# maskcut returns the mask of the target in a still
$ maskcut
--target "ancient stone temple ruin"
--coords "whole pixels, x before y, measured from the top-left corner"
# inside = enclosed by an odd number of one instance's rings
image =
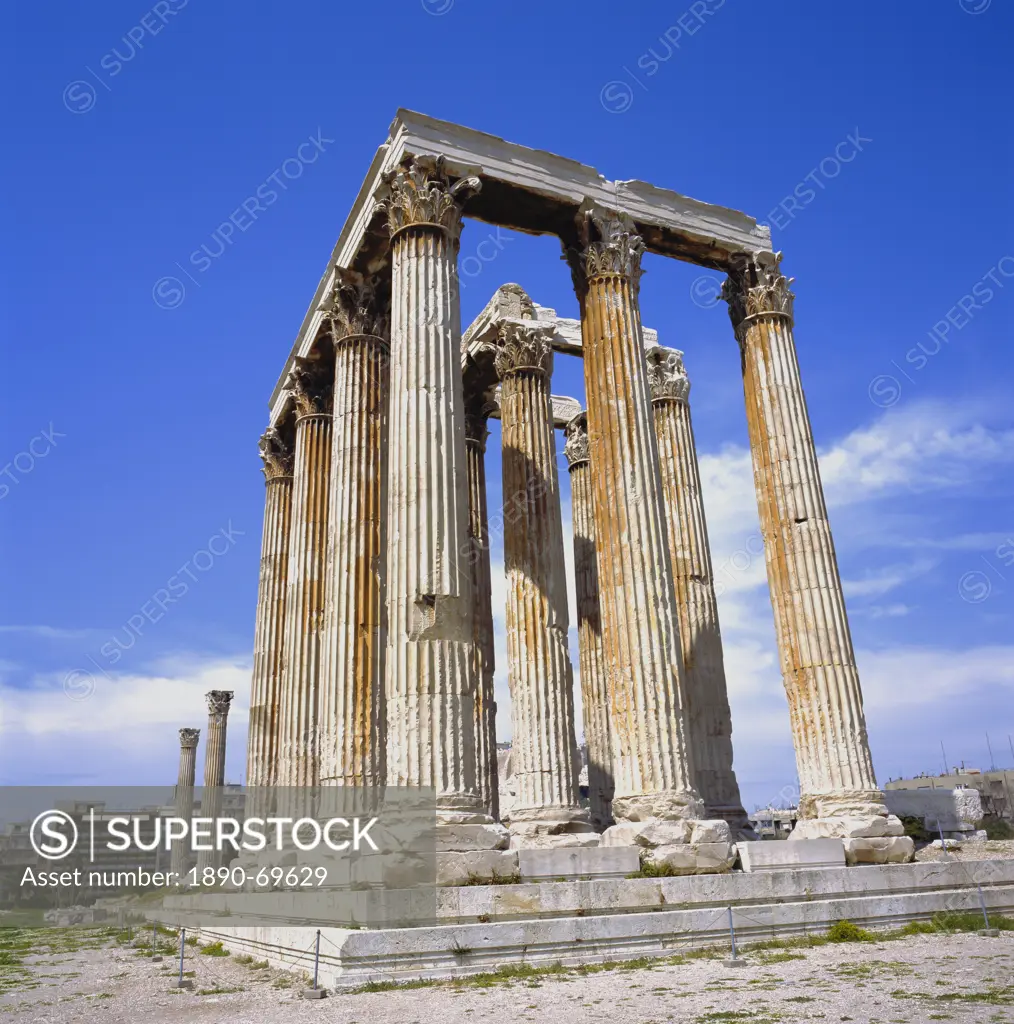
[[[267,482],[246,774],[250,785],[426,786],[437,791],[442,850],[466,859],[470,873],[508,869],[519,849],[636,846],[647,860],[687,872],[729,871],[738,840],[752,837],[737,786],[722,643],[683,354],[642,326],[638,303],[642,256],[647,251],[719,271],[742,361],[748,427],[769,583],[802,795],[796,837],[843,839],[848,860],[907,860],[913,846],[886,807],[873,773],[859,681],[793,337],[793,296],[766,228],[742,214],[643,183],[607,181],[586,165],[402,110],[373,162],[279,378],[261,448]],[[515,285],[504,285],[464,333],[460,322],[457,259],[463,217],[560,239],[580,308],[580,320],[562,319]],[[489,519],[495,514],[504,533],[507,641],[515,796],[506,828],[498,808]],[[576,721],[558,467],[567,467],[571,480],[582,722]],[[485,452],[489,417],[501,419],[504,508],[490,512],[486,495]],[[586,404],[552,393],[553,357],[559,351],[583,358]],[[587,740],[590,807],[578,795],[578,731]]]

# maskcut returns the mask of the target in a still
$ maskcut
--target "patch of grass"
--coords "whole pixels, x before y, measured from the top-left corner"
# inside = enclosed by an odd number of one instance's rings
[[[986,832],[988,840],[1009,840],[1014,839],[1014,826],[1009,822],[1002,818],[994,816],[986,816],[976,824],[977,828]]]
[[[227,957],[231,955],[224,947],[220,939],[199,948],[199,954],[214,957]]]
[[[877,936],[871,932],[856,925],[852,922],[847,920],[838,920],[828,929],[827,936],[828,941],[835,943],[847,943],[876,941]]]
[[[227,987],[215,986],[215,987],[197,990],[196,994],[200,996],[226,994],[246,991],[241,987]]]
[[[469,873],[465,882],[460,885],[467,886],[508,885],[521,884],[522,879],[519,872],[502,875],[494,870],[491,877]]]

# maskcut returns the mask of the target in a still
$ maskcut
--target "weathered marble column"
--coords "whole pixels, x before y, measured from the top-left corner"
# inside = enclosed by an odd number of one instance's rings
[[[600,832],[612,823],[611,803],[614,789],[612,762],[610,714],[602,642],[590,453],[586,413],[581,412],[566,425],[564,450],[570,471],[576,603],[584,732],[588,753],[589,794],[592,824]]]
[[[780,254],[763,253],[738,259],[723,289],[741,351],[750,444],[769,582],[784,682],[788,700],[801,789],[800,818],[793,837],[840,836],[844,838],[900,836],[903,830],[898,818],[889,815],[875,778],[868,741],[860,684],[807,408],[793,338],[793,294],[779,267]],[[900,857],[911,844],[894,842],[892,851]]]
[[[201,730],[194,728],[183,728],[179,730],[180,756],[178,780],[174,796],[175,814],[180,818],[189,821],[193,814],[194,802],[194,790],[196,778],[196,754]],[[176,840],[172,846],[171,859],[171,871],[176,875],[176,884],[185,884],[190,880],[186,877],[190,864],[188,845],[182,840]]]
[[[338,267],[337,282],[329,312],[335,361],[326,577],[325,628],[319,699],[320,784],[372,788],[385,783],[383,696],[383,662],[386,643],[386,491],[389,358],[388,317],[378,304],[376,283]]]
[[[331,417],[333,381],[329,369],[316,360],[298,359],[288,382],[296,408],[295,440],[285,627],[285,660],[280,706],[280,752],[277,785],[288,787],[313,787],[319,783],[318,706],[325,597],[325,580],[332,422]]]
[[[227,721],[234,691],[213,690],[205,694],[209,711],[206,744],[201,809],[201,817],[214,818],[221,814],[223,789],[225,781]],[[198,851],[197,859],[198,885],[202,872],[207,868],[217,868],[220,863],[219,850]]]
[[[389,627],[386,670],[388,783],[435,789],[439,820],[447,826],[439,841],[445,848],[489,841],[490,818],[482,806],[477,784],[475,692],[471,570],[459,553],[468,549],[469,520],[456,263],[461,220],[458,200],[479,187],[477,178],[449,182],[440,161],[415,161],[389,176],[386,206],[392,246],[392,344],[388,522],[388,595]]]
[[[494,821],[499,819],[499,786],[496,739],[496,706],[494,688],[495,658],[494,626],[493,622],[485,456],[490,406],[480,397],[465,401],[465,436],[469,498],[470,542],[469,562],[471,568],[473,637],[476,667],[475,727],[477,759],[477,782],[482,805]]]
[[[509,680],[512,702],[512,762],[516,792],[510,823],[513,845],[581,845],[597,843],[587,811],[580,806],[578,783],[579,765],[574,723],[573,681],[568,646],[568,617],[563,538],[553,415],[549,385],[552,363],[552,329],[534,322],[532,326],[505,323],[500,329],[495,365],[501,382],[502,460],[505,515],[504,554],[507,582],[506,618]]]
[[[610,697],[615,789],[612,810],[617,821],[700,819],[704,806],[694,787],[694,771],[685,717],[686,696],[659,474],[659,466],[638,305],[643,243],[626,217],[594,207],[579,220],[584,248],[571,259],[582,310],[582,329],[604,648]]]
[[[756,839],[743,807],[733,766],[732,728],[712,564],[689,401],[690,382],[685,369],[682,351],[655,346],[647,352],[649,383],[653,406],[683,659],[686,676],[689,726],[697,789],[704,800],[707,817],[727,820],[735,836]]]
[[[285,614],[292,487],[292,447],[276,428],[269,428],[260,440],[260,452],[264,465],[266,491],[254,643],[254,654],[248,736],[246,786],[261,790],[276,784],[279,747],[279,708],[284,658]]]

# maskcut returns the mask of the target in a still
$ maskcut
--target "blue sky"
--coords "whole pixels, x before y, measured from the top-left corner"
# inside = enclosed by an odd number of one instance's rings
[[[950,761],[985,766],[987,729],[999,764],[1013,761],[1006,737],[1014,732],[1014,415],[1012,411],[1014,267],[1009,51],[1014,11],[997,0],[891,4],[606,3],[493,5],[472,0],[381,0],[368,5],[297,3],[283,7],[166,2],[13,6],[4,40],[7,247],[3,277],[6,367],[0,509],[6,585],[0,599],[0,782],[160,782],[175,775],[178,725],[204,725],[203,692],[213,685],[237,689],[229,777],[241,779],[263,496],[256,449],[269,396],[347,211],[399,105],[591,163],[609,178],[639,178],[769,222],[798,296],[796,337],[848,600],[879,778],[940,768],[942,739]],[[748,806],[775,798],[796,779],[757,532],[737,350],[714,273],[648,256],[642,288],[643,321],[685,352],[718,578],[739,774]],[[555,238],[499,233],[471,221],[462,236],[463,320],[466,325],[502,282],[517,281],[540,303],[576,316],[576,304]],[[216,230],[245,199],[274,180],[276,199],[225,242]],[[581,396],[581,366],[559,357],[553,390]],[[158,622],[132,626],[162,588],[178,597]],[[496,434],[488,462],[491,507],[500,501]],[[506,685],[501,613],[498,680]]]

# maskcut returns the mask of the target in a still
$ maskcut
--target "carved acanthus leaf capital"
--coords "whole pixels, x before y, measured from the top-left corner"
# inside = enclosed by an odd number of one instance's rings
[[[212,690],[205,694],[210,715],[220,715],[224,716],[228,714],[232,700],[234,696],[234,691]]]
[[[192,748],[198,745],[200,734],[200,729],[194,728],[181,728],[179,731],[179,738],[181,747],[188,748]]]
[[[332,340],[336,347],[349,337],[372,337],[387,342],[389,335],[389,318],[386,311],[379,308],[377,297],[377,277],[365,277],[358,273],[339,266],[335,268],[335,283],[326,311],[330,323]]]
[[[264,464],[263,469],[266,480],[271,480],[291,476],[293,468],[293,453],[291,445],[287,444],[280,431],[274,427],[269,427],[261,437],[259,441],[259,448],[260,456]]]
[[[652,400],[671,400],[688,401],[690,390],[690,383],[683,360],[683,353],[676,349],[654,346],[646,352],[648,371],[648,379]]]
[[[498,330],[498,346],[495,358],[495,366],[497,374],[501,380],[524,371],[541,373],[547,376],[551,374],[553,355],[552,342],[554,331],[552,327],[538,321],[525,322],[504,322]]]
[[[569,467],[572,469],[576,466],[590,461],[590,441],[587,426],[587,413],[583,411],[572,418],[567,424],[564,429],[565,438],[564,453],[568,460]]]
[[[392,237],[404,228],[416,225],[428,225],[443,228],[455,242],[459,238],[461,226],[461,201],[482,188],[478,177],[472,176],[453,181],[446,172],[444,157],[431,158],[419,157],[410,160],[399,168],[386,173],[383,180],[389,191],[388,195],[378,203],[378,208],[387,214],[389,231]]]
[[[606,209],[595,203],[579,211],[577,223],[582,249],[569,249],[564,255],[571,267],[576,289],[581,296],[586,289],[587,281],[595,277],[614,276],[627,278],[636,293],[642,272],[641,261],[645,248],[642,238],[637,234],[635,224],[629,216],[618,211]]]
[[[287,384],[296,408],[297,417],[324,414],[331,411],[333,385],[332,372],[318,360],[301,357],[296,357]]]
[[[761,316],[778,316],[792,322],[794,294],[789,287],[794,279],[783,276],[780,270],[781,252],[773,253],[758,252],[751,255],[739,254],[733,258],[733,265],[722,289],[722,297],[728,303],[731,320],[738,337],[749,318]]]

